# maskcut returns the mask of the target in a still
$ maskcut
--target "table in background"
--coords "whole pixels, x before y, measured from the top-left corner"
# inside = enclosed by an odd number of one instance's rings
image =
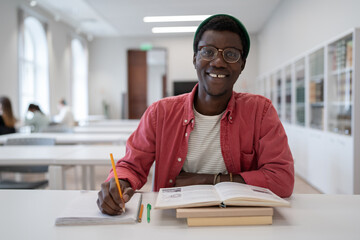
[[[75,145],[59,146],[57,145],[53,146],[0,146],[0,165],[49,165],[49,189],[64,189],[65,183],[65,177],[64,170],[66,166],[82,166],[82,189],[95,189],[95,185],[94,166],[101,165],[108,165],[111,169],[110,153],[113,153],[115,159],[117,160],[124,156],[126,151],[124,145]]]
[[[130,137],[131,133],[95,133],[91,134],[91,133],[86,134],[78,133],[16,133],[12,134],[0,135],[0,144],[4,144],[8,138],[54,138],[57,144],[106,144],[104,143],[111,144],[125,144],[128,138]]]
[[[185,219],[175,219],[175,210],[160,210],[154,209],[154,204],[157,194],[151,192],[143,194],[143,204],[151,203],[153,207],[151,211],[151,220],[148,224],[145,216],[141,223],[121,225],[75,226],[66,226],[58,227],[54,226],[55,218],[61,213],[68,203],[79,195],[81,191],[15,190],[0,190],[1,203],[0,208],[0,222],[1,238],[14,240],[33,239],[45,240],[52,239],[85,239],[89,240],[102,239],[112,239],[122,237],[127,240],[136,239],[183,240],[204,239],[208,240],[231,239],[239,239],[306,240],[311,239],[337,240],[341,239],[348,240],[359,240],[360,232],[359,224],[360,220],[360,195],[328,195],[296,194],[290,198],[292,208],[276,208],[274,212],[273,225],[257,226],[199,227],[187,227]],[[93,208],[97,208],[95,201]]]
[[[83,126],[75,127],[73,128],[73,132],[78,134],[79,133],[87,134],[102,133],[104,134],[109,133],[121,133],[130,134],[134,132],[137,128],[137,125],[133,125],[135,126],[115,126],[111,127],[93,126]]]
[[[104,120],[89,122],[84,123],[83,126],[92,127],[115,127],[134,126],[132,127],[136,126],[137,127],[139,125],[140,121],[139,119],[112,119],[108,120]]]

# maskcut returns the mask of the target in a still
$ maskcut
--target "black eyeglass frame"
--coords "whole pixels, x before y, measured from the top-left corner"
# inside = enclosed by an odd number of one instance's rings
[[[198,49],[199,54],[200,52],[200,56],[203,60],[208,61],[213,61],[217,56],[219,52],[222,52],[222,56],[225,62],[230,63],[235,63],[239,61],[243,56],[243,52],[242,51],[238,49],[233,47],[221,49],[210,45],[206,45],[204,46],[200,46]],[[231,49],[235,49],[233,50],[239,51],[239,56],[237,60],[235,61],[229,61],[225,59],[225,55],[224,55],[226,50],[230,50]],[[204,48],[211,48],[215,50],[214,57],[213,55],[212,59],[207,59],[202,56],[201,51]]]

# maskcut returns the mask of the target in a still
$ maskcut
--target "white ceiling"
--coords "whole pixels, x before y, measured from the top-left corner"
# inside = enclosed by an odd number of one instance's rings
[[[80,31],[91,36],[97,37],[114,36],[148,36],[155,35],[151,32],[151,28],[157,26],[194,26],[199,24],[199,22],[171,23],[143,23],[143,17],[150,16],[189,15],[209,15],[219,13],[224,13],[232,15],[240,19],[247,28],[250,33],[257,33],[264,26],[274,10],[282,0],[223,0],[219,1],[203,0],[62,0],[58,1],[54,0],[37,0],[38,5],[35,7],[41,7],[45,9],[53,15],[55,19],[65,22],[71,25]]]

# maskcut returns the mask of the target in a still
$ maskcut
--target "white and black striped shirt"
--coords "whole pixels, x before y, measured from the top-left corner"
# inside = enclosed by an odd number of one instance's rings
[[[227,173],[226,167],[223,158],[221,151],[220,140],[220,121],[223,113],[213,116],[209,116],[203,115],[197,112],[194,107],[195,122],[193,131],[190,133],[189,140],[187,157],[183,166],[183,170],[187,172],[196,173],[205,173],[210,174],[223,173]]]

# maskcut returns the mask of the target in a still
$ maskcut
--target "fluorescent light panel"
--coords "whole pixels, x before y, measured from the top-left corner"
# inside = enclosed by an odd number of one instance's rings
[[[188,26],[186,27],[156,27],[152,28],[152,32],[155,33],[186,33],[195,32],[197,28],[197,26]]]
[[[144,17],[143,20],[145,22],[177,22],[196,21],[202,21],[211,16],[212,15],[186,15],[182,16],[154,16]]]
[[[31,2],[30,0],[30,5],[31,7],[35,7],[37,4],[38,3],[34,0],[32,0]]]

